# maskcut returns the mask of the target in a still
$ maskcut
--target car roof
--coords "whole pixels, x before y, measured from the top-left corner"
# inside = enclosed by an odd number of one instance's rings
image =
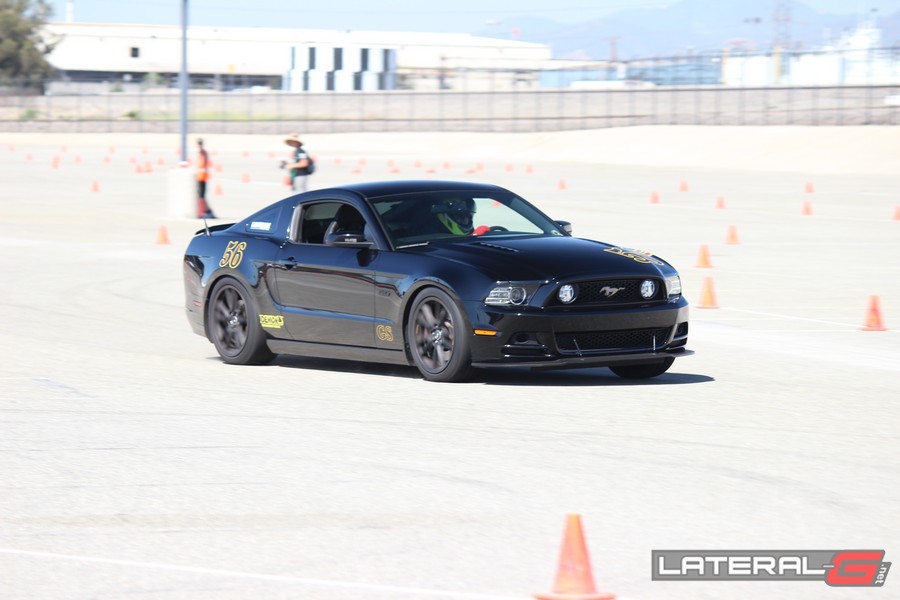
[[[509,191],[497,185],[473,182],[430,180],[391,180],[387,181],[380,181],[356,183],[334,187],[330,189],[351,191],[367,198],[373,198],[391,195],[420,192],[451,191],[476,191],[481,190],[486,191]]]

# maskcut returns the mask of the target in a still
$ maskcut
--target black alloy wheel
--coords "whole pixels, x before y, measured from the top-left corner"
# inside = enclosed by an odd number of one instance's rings
[[[414,363],[426,380],[444,382],[459,381],[471,374],[468,332],[463,318],[456,304],[448,294],[436,288],[431,288],[422,292],[414,301],[407,324],[407,338]]]
[[[233,279],[222,279],[215,286],[212,292],[207,312],[207,328],[208,334],[216,349],[225,362],[233,364],[262,364],[271,360],[274,356],[266,345],[266,337],[258,321],[258,316],[249,294],[242,284]]]

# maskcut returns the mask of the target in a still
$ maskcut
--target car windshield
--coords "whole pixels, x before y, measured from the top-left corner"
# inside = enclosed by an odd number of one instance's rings
[[[400,247],[471,236],[565,235],[560,227],[523,199],[509,192],[489,192],[479,191],[464,191],[412,193],[376,198],[372,203],[394,247]]]

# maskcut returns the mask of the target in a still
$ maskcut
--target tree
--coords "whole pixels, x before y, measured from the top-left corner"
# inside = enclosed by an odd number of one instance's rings
[[[43,28],[53,11],[46,0],[0,0],[0,79],[23,78],[41,79],[53,73],[54,69],[45,56],[50,53],[55,45],[56,41],[48,39]]]

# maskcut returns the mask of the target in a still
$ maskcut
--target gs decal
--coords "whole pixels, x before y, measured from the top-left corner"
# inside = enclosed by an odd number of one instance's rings
[[[229,241],[221,260],[219,262],[219,267],[228,267],[233,269],[239,266],[243,257],[243,251],[247,248],[247,243],[243,241]]]
[[[280,328],[284,326],[284,320],[282,316],[278,315],[268,315],[260,314],[259,317],[260,325],[265,328]]]
[[[629,251],[617,247],[605,248],[604,251],[628,258],[640,263],[651,264],[663,266],[663,262],[646,254],[644,254],[638,251]]]
[[[390,342],[394,340],[391,326],[379,325],[376,328],[376,335],[379,340],[386,341]]]

